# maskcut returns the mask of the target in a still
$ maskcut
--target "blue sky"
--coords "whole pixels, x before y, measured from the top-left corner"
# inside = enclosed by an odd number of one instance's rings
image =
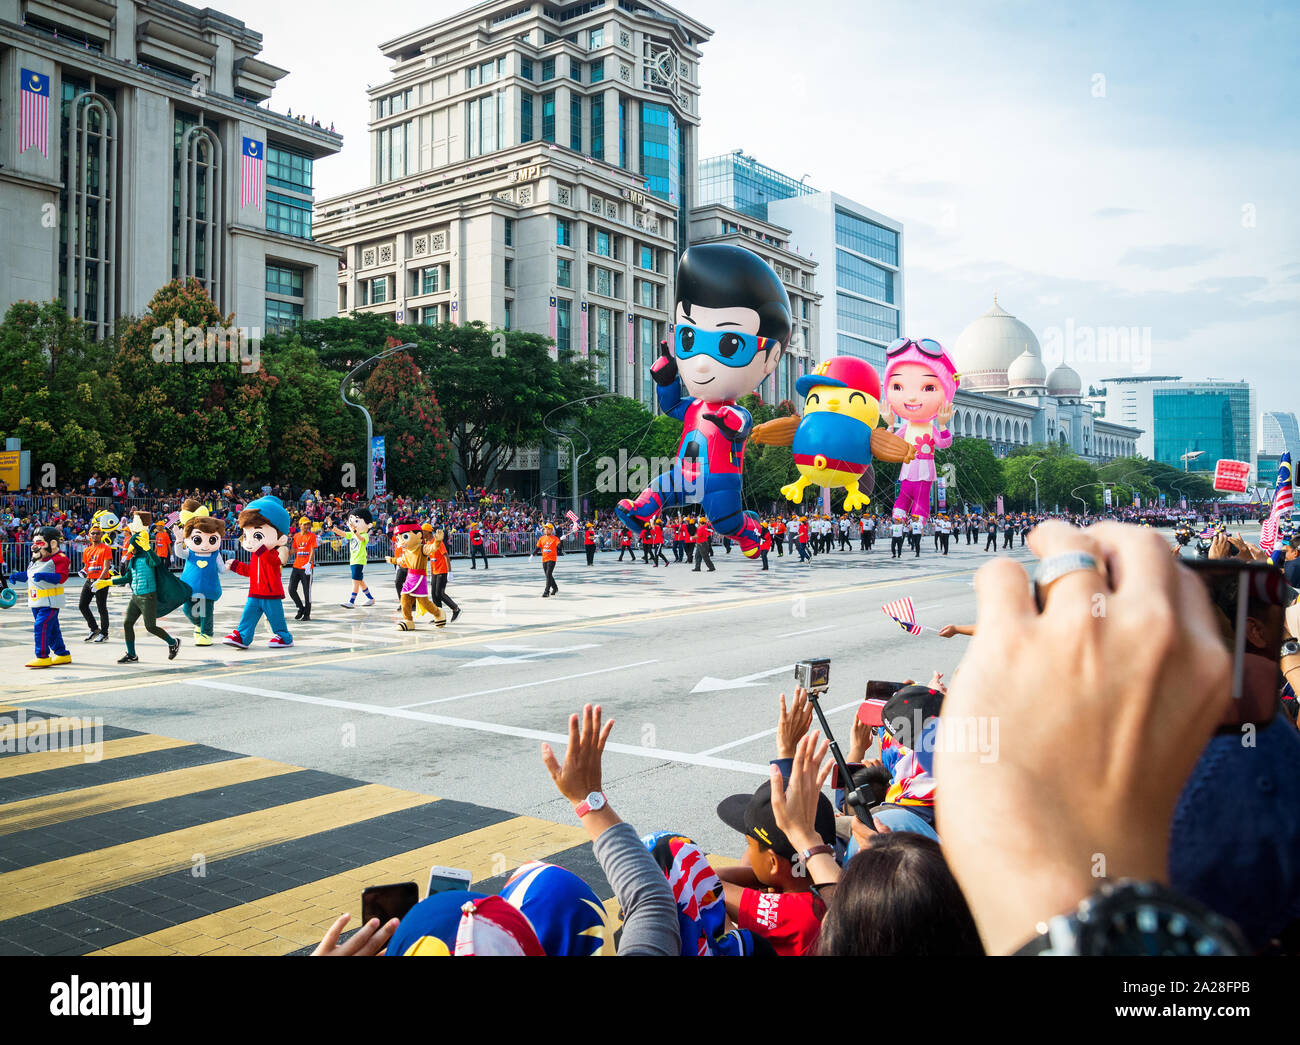
[[[1300,7],[1295,3],[1025,2],[985,0],[892,0],[887,2],[684,0],[676,6],[715,29],[702,61],[701,156],[739,149],[819,188],[832,189],[905,223],[907,331],[950,341],[999,294],[999,302],[1038,332],[1086,327],[1150,330],[1151,372],[1250,379],[1257,387],[1259,409],[1297,409],[1300,296]],[[365,85],[387,78],[378,42],[464,8],[464,2],[374,7],[358,20],[356,4],[220,0],[216,5],[265,34],[265,58],[294,70],[275,93],[275,109],[311,112],[345,133],[345,154],[317,166],[318,196],[352,190],[367,182]],[[1134,368],[1076,362],[1085,382]]]

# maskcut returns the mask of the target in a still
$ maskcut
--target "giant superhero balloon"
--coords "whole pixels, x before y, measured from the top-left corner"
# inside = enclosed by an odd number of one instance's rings
[[[773,445],[791,445],[799,479],[781,489],[789,501],[800,503],[809,484],[846,489],[845,511],[857,510],[871,503],[861,484],[870,489],[874,485],[873,456],[882,460],[903,461],[911,459],[911,446],[888,431],[876,427],[880,414],[881,379],[865,360],[846,356],[832,358],[796,381],[796,392],[805,398],[803,417],[779,418],[758,426],[752,434],[755,442]]]
[[[953,437],[947,427],[953,413],[953,399],[960,380],[955,367],[940,343],[932,339],[913,340],[905,337],[894,341],[886,348],[885,393],[885,418],[891,424],[898,422],[896,433],[914,448],[915,456],[900,470],[900,492],[893,509],[894,520],[905,520],[911,514],[928,520],[930,513],[930,489],[936,477],[934,451],[951,446]]]
[[[677,270],[674,347],[661,343],[661,356],[651,367],[660,409],[684,424],[676,463],[634,499],[622,499],[615,508],[618,518],[636,534],[666,509],[697,502],[718,534],[736,540],[746,558],[758,555],[760,531],[757,515],[742,510],[742,475],[745,444],[753,427],[752,416],[735,402],[753,391],[776,367],[791,334],[790,304],[785,288],[773,270],[753,252],[735,245],[709,244],[691,247],[683,254]]]

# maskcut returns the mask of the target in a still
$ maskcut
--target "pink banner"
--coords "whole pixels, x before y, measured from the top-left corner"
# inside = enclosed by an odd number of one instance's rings
[[[627,363],[630,365],[634,364],[634,316],[629,312],[627,319]]]
[[[549,348],[549,353],[552,360],[558,359],[558,352],[557,347],[554,343],[557,338],[557,305],[556,298],[552,295],[549,299],[549,334],[550,338],[553,343]]]
[[[581,306],[581,334],[580,347],[581,355],[584,359],[588,357],[589,353],[588,342],[588,304],[584,301]]]

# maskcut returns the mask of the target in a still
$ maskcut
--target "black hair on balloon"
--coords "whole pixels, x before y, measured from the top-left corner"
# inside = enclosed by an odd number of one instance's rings
[[[786,289],[772,268],[755,253],[740,246],[725,244],[704,244],[690,247],[681,257],[676,275],[676,303],[682,306],[688,317],[693,306],[712,308],[744,307],[756,311],[760,318],[758,336],[778,340],[783,350],[787,347],[792,331],[791,307]]]

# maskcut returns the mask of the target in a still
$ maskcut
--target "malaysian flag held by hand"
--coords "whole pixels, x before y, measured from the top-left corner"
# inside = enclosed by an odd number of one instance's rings
[[[253,203],[259,211],[263,211],[264,183],[264,143],[246,137],[242,138],[241,192],[240,207]]]
[[[19,155],[31,148],[37,148],[43,157],[48,158],[50,82],[49,76],[21,69],[19,137]]]
[[[1271,555],[1276,548],[1279,524],[1292,513],[1294,505],[1294,498],[1292,484],[1292,469],[1289,451],[1280,456],[1272,507],[1269,517],[1263,524],[1260,544],[1260,548]]]
[[[896,622],[907,632],[912,635],[920,635],[926,628],[916,623],[914,605],[910,596],[887,603],[882,606],[882,612]]]

